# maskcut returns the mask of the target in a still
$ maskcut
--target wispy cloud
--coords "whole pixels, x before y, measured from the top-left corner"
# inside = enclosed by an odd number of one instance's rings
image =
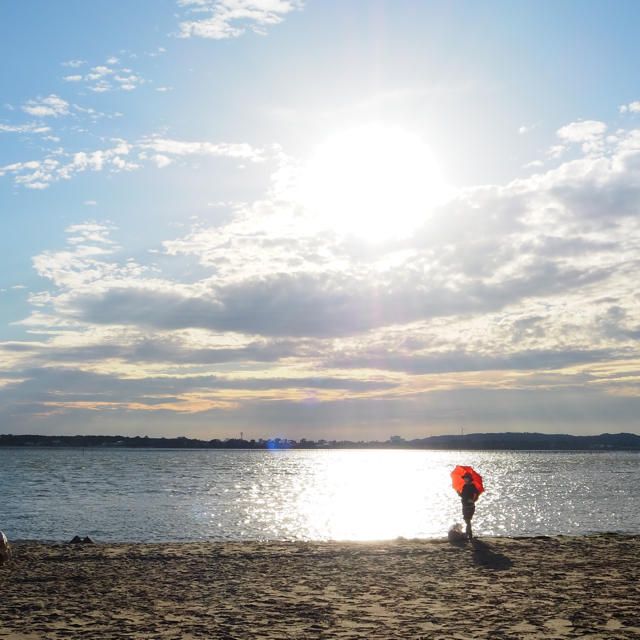
[[[161,154],[176,156],[211,156],[235,158],[257,162],[262,162],[265,158],[265,151],[245,143],[218,143],[191,141],[186,141],[157,137],[142,140],[138,145],[142,149],[154,151]]]
[[[9,125],[0,123],[0,132],[5,132],[25,134],[37,133],[35,134],[46,133],[52,129],[48,126],[44,126],[39,124],[31,123],[15,125]]]
[[[181,22],[179,36],[186,38],[193,36],[214,39],[222,39],[233,38],[243,35],[248,28],[255,33],[264,34],[266,27],[280,23],[288,13],[301,8],[304,4],[299,0],[178,0],[178,6],[187,8],[194,15],[193,19]]]
[[[69,115],[69,103],[55,94],[52,94],[45,98],[40,98],[33,100],[29,100],[21,109],[31,115],[37,117],[53,117]]]
[[[86,64],[86,61],[82,60],[71,60],[69,61],[61,62],[62,66],[65,66],[73,68],[77,68],[82,66]]]
[[[69,83],[84,83],[91,92],[98,93],[102,93],[119,90],[130,91],[136,89],[146,81],[139,73],[135,72],[126,65],[122,65],[120,59],[116,57],[110,57],[102,64],[97,65],[90,68],[84,73],[74,73],[63,76],[63,80]]]
[[[142,168],[148,161],[160,168],[168,166],[176,157],[185,158],[190,156],[227,158],[261,163],[267,157],[265,151],[244,143],[220,143],[184,141],[174,139],[149,137],[132,143],[119,139],[111,140],[112,147],[90,151],[79,151],[74,153],[61,150],[42,159],[14,163],[0,167],[0,176],[12,175],[15,183],[30,189],[44,189],[56,182],[70,179],[86,171],[118,173],[124,171],[133,171]]]

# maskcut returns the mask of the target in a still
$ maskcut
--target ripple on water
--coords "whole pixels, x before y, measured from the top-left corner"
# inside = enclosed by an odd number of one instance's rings
[[[0,483],[3,493],[3,520],[0,527],[13,539],[69,539],[78,533],[106,541],[127,540],[135,541],[272,539],[281,540],[376,539],[444,536],[450,524],[461,519],[459,501],[450,486],[449,471],[457,464],[472,464],[484,477],[486,491],[479,500],[474,523],[477,535],[533,535],[578,534],[609,531],[640,533],[640,453],[392,451],[224,451],[146,450],[0,449]]]

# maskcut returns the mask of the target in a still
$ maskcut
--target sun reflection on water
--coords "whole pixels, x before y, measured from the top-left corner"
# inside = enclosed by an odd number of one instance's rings
[[[296,538],[348,540],[374,540],[401,537],[424,537],[445,534],[457,511],[458,501],[450,486],[449,469],[443,459],[440,463],[421,452],[391,451],[333,451],[321,461],[310,467],[307,474],[294,474],[280,478],[279,493],[281,498],[270,505],[275,512],[271,515],[282,526],[290,525],[289,535]]]

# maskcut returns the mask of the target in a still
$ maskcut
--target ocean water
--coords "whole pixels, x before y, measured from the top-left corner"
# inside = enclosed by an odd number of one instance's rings
[[[484,478],[485,492],[478,500],[473,531],[479,536],[517,536],[596,533],[601,532],[640,533],[640,452],[501,452],[329,450],[309,451],[143,450],[121,449],[0,449],[0,527],[10,539],[70,540],[75,534],[105,541],[348,540],[443,537],[453,522],[461,522],[460,501],[451,487],[449,472],[457,464],[472,465]]]

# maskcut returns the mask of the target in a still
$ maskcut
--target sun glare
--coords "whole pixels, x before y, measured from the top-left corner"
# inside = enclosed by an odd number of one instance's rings
[[[369,124],[334,134],[317,147],[303,171],[300,187],[300,202],[327,226],[340,232],[377,240],[390,236],[406,234],[424,222],[432,209],[446,198],[447,189],[439,168],[429,148],[418,135],[397,127]]]

